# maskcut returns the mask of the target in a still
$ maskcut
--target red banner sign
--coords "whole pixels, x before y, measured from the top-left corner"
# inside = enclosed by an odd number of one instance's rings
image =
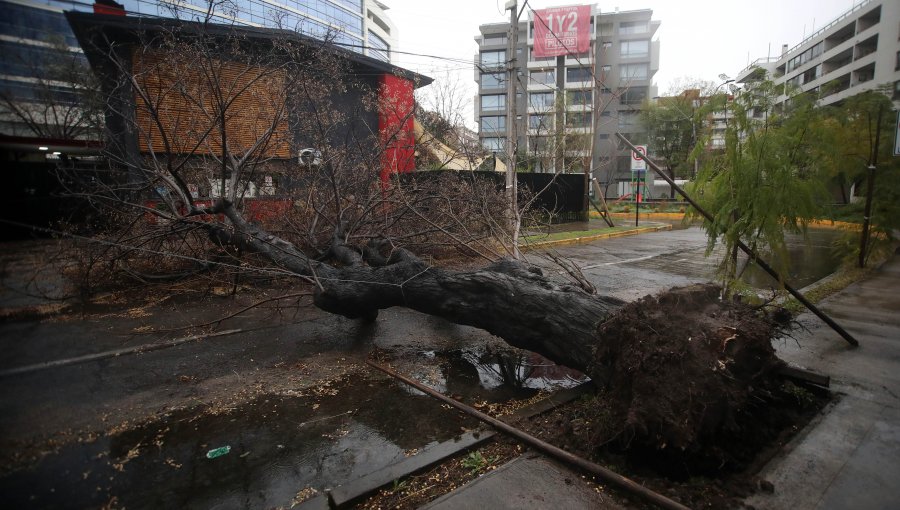
[[[590,28],[591,6],[570,6],[550,8],[535,11],[534,22],[534,46],[533,51],[534,57],[539,58],[584,53],[589,50],[591,37]]]

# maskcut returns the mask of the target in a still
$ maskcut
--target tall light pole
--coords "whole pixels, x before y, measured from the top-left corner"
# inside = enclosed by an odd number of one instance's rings
[[[723,145],[727,145],[728,127],[728,113],[727,109],[728,95],[726,91],[723,104],[725,131],[723,135]],[[733,246],[731,255],[732,271],[732,276],[736,278],[737,272],[738,245],[740,242],[740,238],[738,237],[738,242]],[[720,80],[721,79],[725,81],[716,87],[713,96],[717,95],[720,88],[735,81],[731,79],[724,73],[719,75]],[[732,225],[736,223],[739,217],[739,212],[735,208],[731,213]],[[732,180],[731,189],[732,199],[735,195],[734,185]]]
[[[720,84],[714,89],[713,98],[717,95],[720,88],[730,83],[732,83],[736,80],[730,78],[725,74],[723,73],[719,75],[719,79],[725,80]],[[723,103],[724,115],[726,131],[728,127],[728,118],[727,107],[728,95],[726,91],[725,96]]]
[[[861,235],[861,240],[858,264],[860,268],[865,267],[867,256],[867,247],[869,235],[871,212],[874,189],[874,183],[881,129],[883,109],[883,105],[879,105],[875,135],[875,139],[869,161],[868,170],[867,188],[863,227]]]

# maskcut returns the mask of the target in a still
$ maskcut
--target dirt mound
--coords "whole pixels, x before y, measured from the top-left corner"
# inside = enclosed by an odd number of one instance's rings
[[[774,373],[783,363],[776,357],[771,342],[777,324],[759,312],[740,302],[720,299],[721,289],[713,285],[697,285],[672,290],[658,296],[648,296],[626,306],[610,320],[600,325],[599,337],[604,340],[595,350],[592,377],[600,390],[591,421],[589,443],[595,447],[612,444],[634,452],[652,452],[654,457],[668,463],[674,460],[692,465],[694,470],[721,467],[743,456],[732,447],[749,433],[747,425],[757,421],[750,418],[761,405],[773,398],[773,392],[782,385]]]

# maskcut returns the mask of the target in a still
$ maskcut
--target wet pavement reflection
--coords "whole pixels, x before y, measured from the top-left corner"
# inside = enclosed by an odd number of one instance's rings
[[[310,486],[319,491],[346,483],[391,464],[420,449],[452,438],[479,425],[474,419],[441,407],[438,402],[396,381],[372,374],[359,378],[318,386],[290,395],[264,395],[234,408],[176,411],[146,423],[112,431],[94,441],[68,445],[42,459],[34,467],[0,477],[0,486],[7,508],[59,508],[111,506],[133,508],[256,508],[289,507],[299,491]],[[468,349],[445,352],[418,352],[409,360],[420,372],[412,375],[467,402],[499,402],[530,397],[539,391],[573,386],[586,379],[578,372],[555,365],[536,354],[521,351]]]
[[[114,507],[141,508],[248,508],[289,507],[298,491],[310,485],[318,490],[350,481],[398,460],[410,452],[436,442],[447,440],[478,424],[474,420],[440,408],[433,399],[404,392],[393,380],[374,378],[315,388],[301,396],[264,396],[233,409],[211,410],[207,413],[182,412],[84,444],[70,445],[44,458],[35,468],[2,477],[0,484],[8,508],[40,507],[47,508],[95,507],[112,502]],[[228,447],[226,454],[210,459],[207,454]]]

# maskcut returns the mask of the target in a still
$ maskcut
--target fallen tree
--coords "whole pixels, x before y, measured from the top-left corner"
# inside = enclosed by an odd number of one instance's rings
[[[371,242],[362,247],[349,246],[336,237],[327,262],[312,260],[290,244],[243,220],[227,203],[223,209],[235,228],[227,233],[216,227],[210,231],[218,239],[267,256],[281,267],[313,279],[316,286],[313,303],[321,309],[353,319],[374,320],[381,309],[399,306],[490,331],[514,347],[540,353],[552,361],[587,373],[600,388],[616,395],[621,430],[603,432],[624,442],[694,454],[701,452],[707,442],[740,430],[739,414],[770,397],[781,363],[770,342],[779,325],[763,313],[741,303],[720,299],[722,289],[712,284],[677,289],[627,305],[618,299],[592,293],[577,285],[559,284],[544,276],[539,268],[507,258],[475,270],[455,271],[430,265],[403,248],[391,248],[388,242]]]
[[[69,15],[94,69],[100,70],[108,97],[109,157],[118,178],[85,179],[75,171],[68,176],[74,192],[106,211],[101,253],[95,255],[108,268],[141,266],[176,272],[201,262],[203,269],[288,275],[314,287],[313,303],[322,310],[356,320],[376,320],[379,310],[398,306],[490,331],[515,347],[532,351],[590,375],[603,391],[616,393],[617,430],[610,436],[659,450],[701,451],[705,440],[734,428],[740,411],[764,395],[779,363],[770,344],[774,323],[743,305],[718,300],[719,290],[710,286],[678,291],[630,305],[597,293],[576,268],[568,267],[569,283],[544,275],[539,268],[503,256],[516,251],[510,246],[509,215],[502,190],[462,175],[452,180],[405,183],[385,176],[385,161],[396,158],[413,108],[359,71],[359,66],[376,64],[282,34],[157,21],[129,26],[129,20],[109,21],[116,26],[93,26],[86,16]],[[415,253],[443,254],[450,249],[485,260],[483,268],[449,270]],[[277,187],[277,211],[250,219],[255,191]],[[363,128],[374,117],[391,119],[366,133]],[[231,258],[221,265],[210,254],[224,252]],[[309,157],[300,163],[291,155],[299,152]],[[353,96],[353,108],[339,102]]]

